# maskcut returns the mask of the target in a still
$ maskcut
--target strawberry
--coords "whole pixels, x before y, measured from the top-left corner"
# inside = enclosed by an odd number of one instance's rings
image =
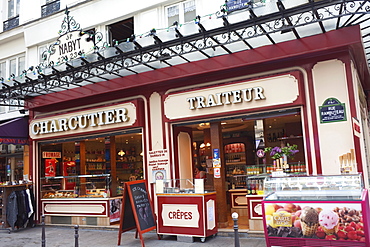
[[[359,241],[365,242],[365,237],[361,237]]]
[[[326,235],[325,239],[330,240],[336,240],[336,236],[333,234],[329,234],[331,235]]]
[[[320,226],[318,226],[317,231],[320,232],[324,232],[323,228]]]
[[[356,224],[356,230],[363,230],[363,224],[364,223],[360,222]]]
[[[347,232],[343,231],[344,230],[339,230],[337,233],[338,238],[340,238],[347,239],[348,237],[347,236]]]
[[[325,239],[326,235],[326,233],[322,231],[318,231],[317,233],[316,231],[316,236],[321,239]]]
[[[343,225],[339,225],[338,228],[338,230],[344,230],[345,227]]]
[[[349,225],[350,226],[354,228],[355,230],[357,225],[356,223],[352,221]]]
[[[349,231],[347,234],[348,239],[353,240],[357,240],[357,236],[358,238],[356,231]]]
[[[355,231],[355,228],[352,227],[348,225],[348,227],[347,225],[344,229],[344,231],[348,232],[353,231]]]
[[[357,230],[356,233],[358,236],[364,237],[365,235],[364,231],[362,230]]]

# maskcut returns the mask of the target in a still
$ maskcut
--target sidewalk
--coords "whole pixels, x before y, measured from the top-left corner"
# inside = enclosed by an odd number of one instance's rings
[[[194,243],[178,242],[176,236],[163,236],[162,240],[158,240],[157,235],[153,232],[143,233],[144,242],[146,247],[154,247],[158,246],[163,247],[172,247],[176,246],[187,247],[193,247],[197,246],[208,247],[219,247],[234,246],[234,233],[219,232],[216,237],[208,237],[204,243],[200,242],[200,238],[194,238]],[[0,231],[0,247],[41,247],[41,242],[42,226],[35,226],[37,227],[23,229],[9,233],[6,231]],[[118,238],[118,229],[97,229],[83,228],[78,231],[79,235],[78,242],[80,247],[113,247],[117,246]],[[75,247],[75,230],[73,227],[51,226],[45,226],[46,243],[45,247]],[[266,247],[265,240],[261,235],[254,236],[244,233],[240,233],[240,246],[247,247]],[[122,234],[121,242],[120,246],[141,247],[140,239],[135,239],[135,231],[129,231]]]

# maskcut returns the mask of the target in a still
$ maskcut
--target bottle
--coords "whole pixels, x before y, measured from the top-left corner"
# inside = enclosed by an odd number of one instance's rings
[[[251,194],[254,195],[258,194],[256,192],[256,185],[254,180],[252,180],[251,190]]]
[[[251,185],[249,180],[247,180],[247,194],[250,195],[251,193]]]
[[[263,181],[259,181],[258,186],[258,193],[256,194],[263,195],[264,194],[263,190],[263,186],[262,185]]]

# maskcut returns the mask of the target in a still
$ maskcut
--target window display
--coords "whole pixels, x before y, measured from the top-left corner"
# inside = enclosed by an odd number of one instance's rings
[[[140,133],[133,133],[122,135],[110,135],[105,137],[93,136],[86,138],[76,138],[64,141],[62,140],[51,143],[40,144],[41,170],[42,183],[46,185],[52,180],[52,188],[61,193],[51,193],[49,197],[71,197],[75,198],[83,196],[87,196],[87,194],[73,193],[80,184],[85,182],[80,179],[90,180],[83,176],[91,175],[93,177],[93,175],[105,176],[107,173],[110,177],[109,180],[113,180],[114,189],[110,183],[111,190],[105,191],[106,184],[100,187],[94,188],[97,196],[101,196],[105,193],[112,195],[122,194],[122,186],[125,181],[131,181],[143,178],[142,134]],[[61,185],[55,189],[55,184]]]

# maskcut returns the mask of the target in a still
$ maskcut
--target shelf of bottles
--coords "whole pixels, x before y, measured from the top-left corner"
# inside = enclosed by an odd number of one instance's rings
[[[284,172],[286,173],[293,174],[303,174],[307,172],[306,170],[306,166],[305,164],[300,162],[295,162],[297,163],[289,163],[287,168],[284,168]],[[266,168],[266,172],[267,174],[271,174],[276,171],[276,167],[275,167],[272,165],[267,165]]]
[[[245,145],[242,143],[235,143],[231,144],[225,145],[224,149],[225,155],[225,162],[227,166],[226,169],[226,173],[227,177],[230,177],[236,175],[242,175],[246,174],[246,164]]]
[[[264,182],[265,176],[253,176],[241,175],[237,175],[232,178],[232,189],[246,189],[247,193],[247,195],[262,195],[264,194],[263,190],[264,186]]]

